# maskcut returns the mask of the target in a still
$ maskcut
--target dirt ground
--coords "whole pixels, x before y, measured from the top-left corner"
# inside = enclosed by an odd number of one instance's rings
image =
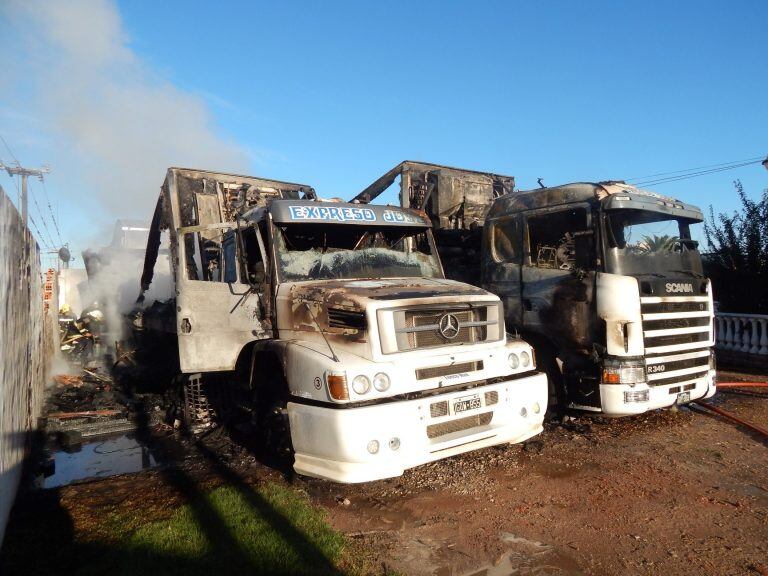
[[[197,491],[234,480],[250,483],[268,480],[291,483],[328,511],[329,523],[350,536],[356,547],[368,556],[375,571],[418,575],[673,574],[768,574],[768,439],[693,407],[622,419],[580,417],[562,424],[549,424],[543,434],[529,444],[491,448],[413,469],[400,478],[360,485],[342,485],[306,478],[289,478],[258,461],[245,443],[219,430],[196,442],[188,440],[171,450],[176,463],[173,473],[161,468],[59,488],[54,504],[65,511],[74,534],[98,536],[98,517],[105,510],[145,508],[147,518],[162,517],[189,495],[179,487],[194,485]],[[712,402],[755,424],[768,427],[768,392],[764,389],[721,391]],[[30,517],[29,510],[47,499],[27,495],[15,509],[14,518]],[[766,377],[721,373],[720,381],[768,381]],[[6,544],[13,541],[14,521],[12,517]]]
[[[411,470],[400,479],[341,489],[350,505],[333,505],[332,488],[310,480],[317,498],[329,508],[332,525],[365,541],[382,562],[403,573],[448,575],[461,574],[768,574],[768,440],[694,409],[683,408],[676,412],[661,411],[630,419],[580,418],[567,424],[549,426],[538,442],[524,448],[516,446],[486,450]],[[764,426],[768,423],[768,396],[765,392],[721,393],[715,397],[716,404],[751,422]],[[738,375],[721,373],[721,379],[735,380]]]

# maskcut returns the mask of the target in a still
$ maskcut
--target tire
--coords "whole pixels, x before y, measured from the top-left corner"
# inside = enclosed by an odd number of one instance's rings
[[[567,410],[567,394],[565,388],[564,379],[553,352],[548,346],[540,346],[536,351],[537,357],[539,361],[539,368],[546,373],[548,384],[548,399],[547,416],[558,419],[563,417]]]
[[[293,452],[286,402],[282,401],[270,402],[266,409],[260,410],[258,423],[261,446],[265,454],[277,463],[286,465],[293,464]]]
[[[259,441],[259,450],[267,460],[274,462],[278,466],[292,466],[294,453],[291,440],[290,427],[287,408],[288,392],[287,383],[281,369],[273,361],[270,365],[255,368],[262,376],[255,381],[252,396],[255,407],[254,411],[257,434]]]

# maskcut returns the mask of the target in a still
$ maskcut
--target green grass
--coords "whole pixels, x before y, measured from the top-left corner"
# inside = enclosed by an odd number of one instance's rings
[[[145,524],[117,541],[116,549],[102,556],[98,561],[76,571],[84,575],[111,573],[131,575],[142,574],[225,574],[243,571],[247,573],[292,574],[313,573],[326,574],[339,573],[334,567],[340,562],[345,542],[344,537],[326,524],[321,512],[311,506],[306,497],[288,488],[269,483],[247,495],[231,487],[220,487],[177,510],[169,519]],[[136,518],[126,519],[126,525],[135,524]]]
[[[164,520],[143,519],[141,508],[129,513],[105,512],[98,519],[101,536],[84,541],[75,535],[73,539],[58,539],[56,533],[46,532],[44,519],[39,519],[38,529],[4,544],[13,546],[12,558],[6,557],[0,568],[4,574],[75,574],[79,576],[111,575],[150,576],[155,575],[212,576],[220,574],[326,574],[357,573],[363,571],[362,563],[345,559],[346,538],[328,525],[321,510],[311,504],[305,494],[286,486],[271,483],[260,486],[234,487],[226,485],[200,495],[175,510]]]

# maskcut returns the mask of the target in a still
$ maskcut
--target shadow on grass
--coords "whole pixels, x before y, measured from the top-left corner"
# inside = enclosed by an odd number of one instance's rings
[[[113,526],[115,536],[95,542],[78,541],[72,518],[61,502],[59,489],[25,493],[14,509],[0,556],[0,573],[4,575],[48,574],[181,575],[185,576],[239,573],[262,574],[342,574],[337,566],[343,546],[343,537],[330,529],[316,510],[290,489],[253,486],[199,440],[194,445],[224,485],[212,491],[205,490],[177,463],[168,464],[160,469],[164,482],[184,497],[185,504],[173,512],[170,519],[147,523],[132,531],[120,524],[128,518],[110,517],[108,511],[98,520]],[[144,443],[152,443],[147,414],[139,415],[137,438]]]

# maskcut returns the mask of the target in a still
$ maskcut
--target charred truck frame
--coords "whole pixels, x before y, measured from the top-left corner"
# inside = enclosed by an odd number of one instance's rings
[[[528,343],[507,336],[500,299],[480,288],[445,279],[429,223],[424,213],[392,206],[374,206],[319,200],[309,186],[212,172],[172,168],[168,172],[152,223],[141,289],[148,289],[162,230],[169,231],[176,301],[147,307],[142,318],[146,329],[172,332],[177,340],[181,372],[213,377],[220,384],[242,383],[251,391],[257,427],[266,442],[293,452],[296,472],[342,482],[359,482],[401,475],[406,468],[490,445],[521,441],[540,433],[547,400],[546,375],[535,371],[533,352]]]
[[[698,207],[618,182],[578,183],[526,191],[514,191],[514,178],[415,162],[402,162],[356,196],[356,201],[369,202],[400,178],[401,205],[426,212],[431,219],[438,248],[449,277],[474,283],[502,297],[508,327],[520,330],[524,338],[535,345],[540,365],[550,376],[550,405],[626,416],[715,394],[713,306],[710,282],[702,274],[701,259],[689,227],[704,220]]]

